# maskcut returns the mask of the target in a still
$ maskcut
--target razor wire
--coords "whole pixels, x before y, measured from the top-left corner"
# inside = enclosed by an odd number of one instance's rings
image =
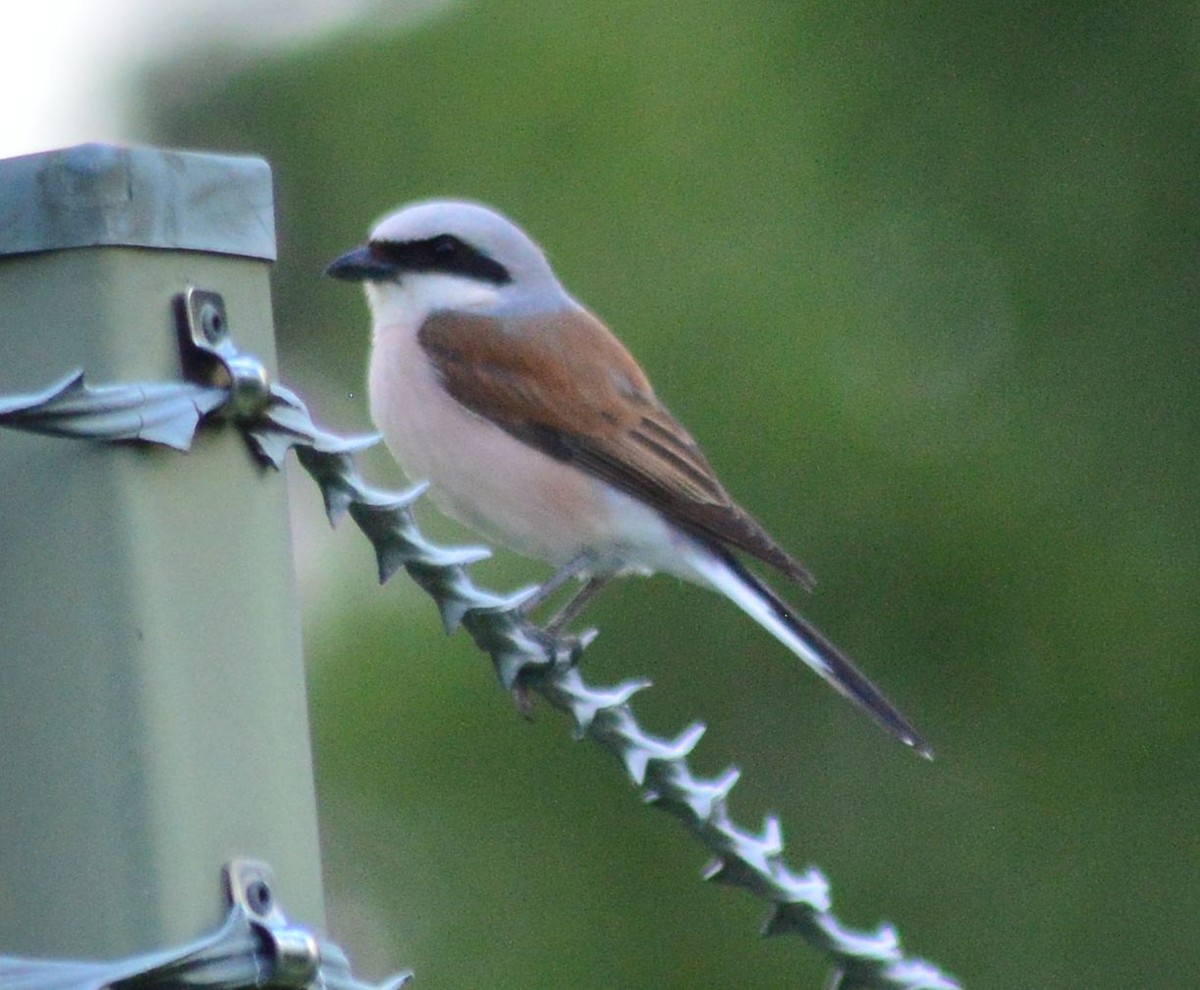
[[[377,436],[343,437],[317,428],[299,396],[268,378],[257,360],[237,353],[224,333],[217,339],[196,329],[193,336],[199,350],[217,363],[209,381],[89,387],[78,371],[36,394],[0,398],[0,426],[105,441],[138,441],[187,450],[200,424],[216,416],[236,423],[256,457],[280,470],[290,449],[318,486],[331,524],[349,515],[372,544],[381,583],[402,569],[433,598],[448,633],[462,627],[491,659],[499,682],[506,691],[534,691],[571,719],[576,738],[591,740],[616,757],[647,803],[670,813],[692,832],[713,857],[702,875],[715,883],[742,888],[770,905],[771,912],[761,931],[767,936],[795,933],[829,957],[833,967],[827,990],[958,990],[959,984],[931,963],[907,954],[891,924],[866,933],[847,927],[833,914],[828,881],[816,867],[797,872],[786,863],[780,821],[768,815],[757,833],[732,821],[727,800],[740,775],[734,767],[712,778],[695,775],[687,760],[706,729],[695,722],[672,739],[652,735],[637,722],[629,701],[649,683],[631,679],[610,687],[586,683],[578,663],[594,633],[552,635],[526,618],[521,607],[533,591],[501,595],[474,584],[467,567],[491,554],[485,547],[440,547],[421,535],[410,509],[425,489],[421,484],[400,493],[374,488],[362,480],[352,454],[377,442]],[[197,329],[209,300],[200,293],[191,301]]]

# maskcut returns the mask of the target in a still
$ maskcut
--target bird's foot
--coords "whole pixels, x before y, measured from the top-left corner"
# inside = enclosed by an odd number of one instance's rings
[[[579,616],[590,601],[608,582],[608,577],[592,576],[584,584],[559,610],[544,627],[544,631],[553,638],[557,638],[572,621]]]
[[[585,572],[590,562],[590,556],[586,553],[581,553],[556,571],[530,594],[517,608],[518,614],[528,620],[535,611],[569,581]]]

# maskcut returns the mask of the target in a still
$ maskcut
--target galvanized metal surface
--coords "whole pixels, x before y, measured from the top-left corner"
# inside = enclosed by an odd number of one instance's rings
[[[397,990],[411,979],[411,972],[399,973],[376,985],[355,979],[346,956],[337,945],[290,921],[275,897],[272,873],[265,864],[236,858],[223,870],[230,910],[218,929],[182,946],[114,960],[55,960],[0,956],[0,985],[6,990],[175,990],[182,986],[197,990],[237,990],[241,988],[269,986],[280,990],[300,990],[317,987],[332,990]]]
[[[206,252],[267,260],[277,257],[270,168],[264,160],[255,157],[206,154],[96,143],[0,161],[0,256],[95,246],[119,246]]]

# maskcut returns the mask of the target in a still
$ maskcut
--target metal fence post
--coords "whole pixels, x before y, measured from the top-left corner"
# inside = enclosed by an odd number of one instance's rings
[[[234,855],[262,858],[275,867],[279,898],[298,922],[323,929],[322,896],[300,636],[283,478],[258,466],[233,427],[205,427],[189,455],[144,446],[106,446],[6,432],[0,438],[0,954],[112,958],[190,939],[219,923],[225,912],[219,870]],[[222,292],[237,346],[274,366],[268,273],[275,250],[270,168],[259,159],[89,145],[0,162],[0,394],[34,391],[78,367],[94,382],[164,381],[181,375],[172,298],[190,286]]]

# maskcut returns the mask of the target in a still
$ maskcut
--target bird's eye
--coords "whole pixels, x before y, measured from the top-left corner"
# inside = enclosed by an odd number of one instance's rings
[[[434,255],[442,258],[449,257],[457,253],[459,246],[459,241],[451,235],[443,235],[434,239],[431,246]]]

